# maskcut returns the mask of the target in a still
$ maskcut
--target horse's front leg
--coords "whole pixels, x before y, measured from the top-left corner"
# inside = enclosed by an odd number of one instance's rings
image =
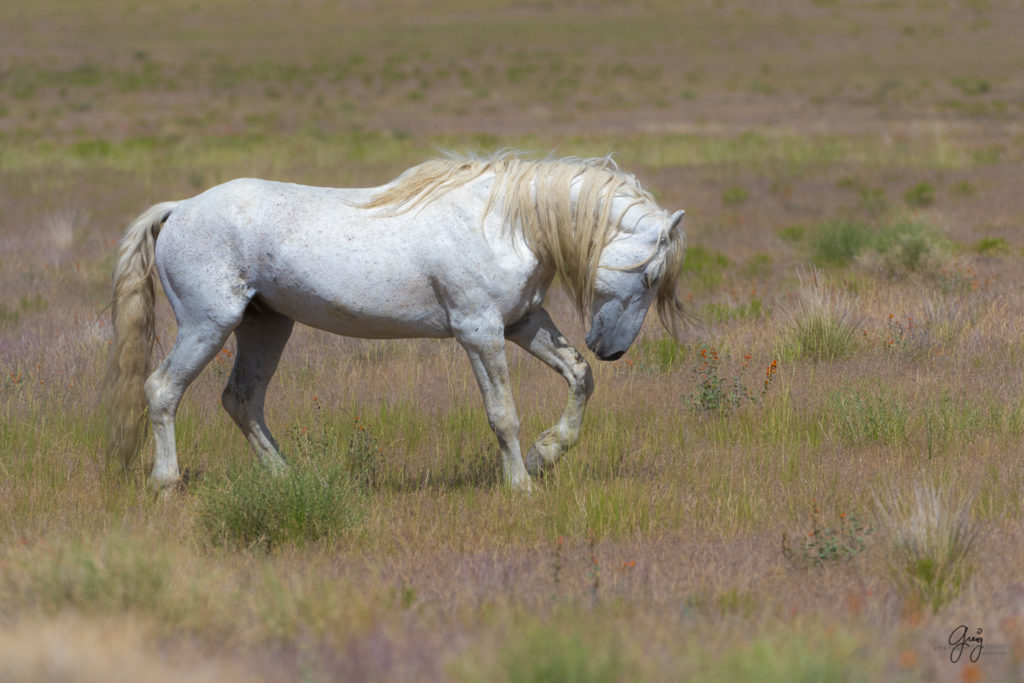
[[[504,483],[513,489],[527,492],[531,490],[531,481],[523,462],[519,441],[519,419],[513,399],[504,343],[499,326],[480,325],[469,331],[456,334],[456,338],[466,351],[482,394],[489,423],[498,440],[502,458]]]
[[[526,466],[529,473],[536,476],[542,473],[544,469],[553,466],[570,447],[578,441],[586,404],[594,389],[593,377],[589,365],[575,348],[571,346],[554,324],[545,309],[538,309],[522,320],[506,329],[506,337],[526,350],[562,375],[569,384],[568,402],[558,423],[541,434],[529,451],[526,460]]]

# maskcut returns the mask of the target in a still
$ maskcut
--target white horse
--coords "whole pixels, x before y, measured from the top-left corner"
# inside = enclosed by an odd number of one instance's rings
[[[601,360],[617,360],[635,340],[653,300],[666,327],[674,332],[681,312],[674,288],[684,252],[683,210],[670,214],[659,208],[634,177],[619,170],[610,159],[529,160],[508,151],[486,158],[445,157],[413,167],[389,184],[371,189],[320,188],[253,179],[235,179],[184,201],[156,204],[137,218],[124,232],[114,273],[113,323],[116,342],[106,385],[112,413],[109,455],[127,468],[142,444],[146,402],[155,437],[154,465],[148,482],[159,490],[175,486],[179,480],[173,421],[183,392],[235,332],[238,353],[221,401],[264,465],[276,471],[287,467],[263,419],[265,394],[295,321],[338,334],[366,338],[454,337],[468,354],[501,454],[505,484],[528,491],[531,477],[554,463],[576,442],[593,381],[589,365],[556,328],[542,305],[550,285],[557,274],[582,317],[591,321],[585,344]],[[566,378],[570,397],[558,424],[541,434],[524,461],[505,352],[506,339],[518,344]],[[157,273],[177,320],[177,338],[167,357],[146,380],[154,335],[154,283]]]

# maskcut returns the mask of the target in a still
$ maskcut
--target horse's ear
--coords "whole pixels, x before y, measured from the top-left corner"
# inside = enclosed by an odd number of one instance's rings
[[[685,210],[678,210],[672,215],[670,223],[669,232],[672,232],[678,229],[685,214]]]

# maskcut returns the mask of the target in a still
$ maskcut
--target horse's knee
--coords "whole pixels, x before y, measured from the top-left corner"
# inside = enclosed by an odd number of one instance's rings
[[[492,431],[500,437],[511,439],[518,438],[520,425],[516,418],[503,413],[504,414],[488,415],[488,421]]]

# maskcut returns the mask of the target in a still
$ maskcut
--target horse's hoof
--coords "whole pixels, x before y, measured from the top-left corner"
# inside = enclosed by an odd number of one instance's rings
[[[544,439],[542,436],[530,449],[526,458],[526,467],[527,471],[531,476],[540,477],[558,461],[561,449],[556,441]]]
[[[528,453],[525,461],[527,472],[533,477],[538,477],[543,475],[543,462],[541,457],[537,452],[535,447],[532,447]]]
[[[171,480],[157,479],[150,478],[147,482],[147,487],[156,494],[160,500],[167,500],[173,498],[178,491],[183,491],[188,482],[179,477]]]
[[[531,479],[526,478],[509,484],[509,489],[517,494],[529,495],[533,493],[534,488]]]
[[[274,476],[280,476],[288,473],[289,469],[288,463],[284,458],[279,455],[274,455],[270,457],[261,458],[262,465]]]
[[[182,490],[180,482],[171,486],[165,486],[155,489],[155,494],[158,500],[165,501],[171,500],[175,498],[180,494]]]

